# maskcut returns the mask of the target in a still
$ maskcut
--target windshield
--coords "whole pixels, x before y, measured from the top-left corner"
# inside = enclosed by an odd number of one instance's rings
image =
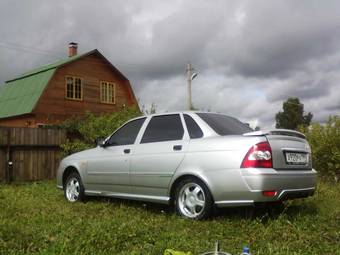
[[[254,130],[250,128],[247,124],[241,122],[235,118],[220,114],[210,113],[197,113],[197,115],[207,123],[217,134],[222,135],[241,135],[248,132],[253,132]]]

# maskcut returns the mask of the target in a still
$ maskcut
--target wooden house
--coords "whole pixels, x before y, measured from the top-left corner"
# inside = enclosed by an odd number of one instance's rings
[[[86,112],[91,112],[97,114],[108,113],[119,110],[128,106],[139,107],[128,79],[115,67],[96,49],[80,55],[77,54],[77,43],[69,43],[69,58],[36,69],[19,76],[13,79],[6,81],[5,85],[0,86],[0,126],[25,127],[36,127],[48,124],[55,124],[73,116],[77,116],[82,115]]]

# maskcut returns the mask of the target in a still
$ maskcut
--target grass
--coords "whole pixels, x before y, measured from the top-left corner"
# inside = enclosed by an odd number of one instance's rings
[[[211,250],[218,239],[223,250],[233,254],[240,254],[243,245],[249,245],[253,254],[340,254],[340,185],[321,181],[314,197],[301,200],[289,201],[282,208],[259,209],[250,217],[247,209],[228,209],[220,210],[214,218],[204,221],[194,221],[181,218],[175,214],[172,208],[165,206],[120,200],[99,198],[91,198],[88,202],[71,204],[66,202],[63,197],[62,191],[56,189],[54,181],[29,184],[0,185],[0,254],[154,254],[161,255],[167,247],[197,254]]]

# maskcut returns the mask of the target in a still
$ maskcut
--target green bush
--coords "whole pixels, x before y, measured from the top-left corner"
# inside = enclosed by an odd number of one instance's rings
[[[76,138],[71,139],[61,146],[63,150],[62,157],[88,148],[94,147],[95,143],[95,139],[98,137],[108,137],[111,133],[117,129],[123,124],[130,119],[141,115],[141,112],[136,108],[125,108],[120,111],[102,115],[98,116],[91,113],[86,113],[84,117],[79,118],[75,118],[69,119],[59,126],[59,128],[67,129],[67,132]]]
[[[318,172],[322,176],[329,178],[332,178],[338,181],[340,176],[340,116],[330,116],[328,121],[324,125],[319,123],[314,123],[307,128],[302,128],[302,132],[304,132],[312,148],[313,166]]]

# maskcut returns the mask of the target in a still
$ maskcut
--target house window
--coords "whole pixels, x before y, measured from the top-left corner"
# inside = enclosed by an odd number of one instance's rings
[[[115,84],[111,82],[106,82],[102,81],[101,84],[101,102],[104,103],[109,103],[114,104],[115,102]]]
[[[82,79],[78,77],[66,77],[66,98],[71,99],[78,100],[82,100],[83,91],[82,84]]]

